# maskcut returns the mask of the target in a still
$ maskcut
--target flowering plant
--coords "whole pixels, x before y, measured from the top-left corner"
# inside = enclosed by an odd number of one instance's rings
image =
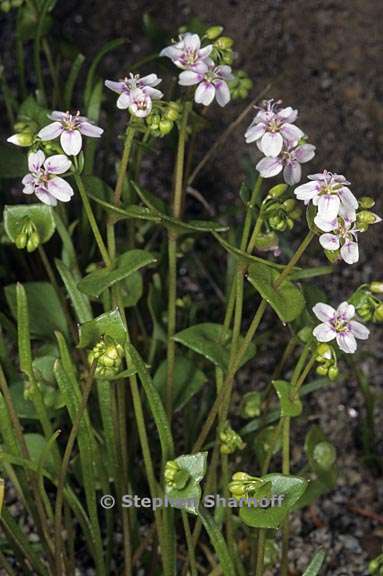
[[[99,78],[95,72],[102,55],[120,44],[110,44],[90,65],[83,96],[75,88],[82,62],[78,55],[60,92],[62,77],[52,69],[52,95],[47,89],[39,58],[35,58],[37,91],[27,97],[20,91],[8,105],[11,135],[1,149],[11,170],[0,175],[15,182],[16,195],[9,195],[3,211],[4,249],[21,267],[10,267],[11,282],[4,289],[5,310],[0,317],[0,399],[1,469],[6,481],[6,502],[0,518],[7,541],[0,559],[8,574],[27,572],[44,576],[85,573],[83,556],[97,576],[119,573],[198,574],[213,556],[216,573],[232,576],[253,573],[258,576],[278,565],[278,575],[287,576],[290,516],[336,485],[336,450],[317,426],[307,432],[304,467],[291,459],[291,428],[308,413],[304,395],[341,379],[351,358],[374,331],[365,325],[383,322],[382,281],[372,279],[351,291],[339,306],[329,285],[327,294],[309,282],[359,263],[358,236],[382,219],[372,211],[374,199],[354,194],[346,177],[327,170],[302,178],[307,164],[315,159],[316,147],[297,124],[298,111],[278,100],[256,98],[245,111],[255,116],[243,134],[243,148],[257,154],[251,176],[243,182],[238,199],[242,201],[237,219],[226,210],[219,220],[205,218],[209,202],[201,174],[217,146],[198,161],[197,136],[204,127],[210,106],[228,107],[232,99],[246,98],[253,84],[244,71],[235,69],[234,43],[217,25],[196,33],[185,29],[146,64],[121,71],[117,79]],[[172,186],[172,194],[157,193],[144,169],[161,150],[160,137],[176,143],[174,169],[160,177]],[[30,540],[18,527],[7,500],[12,490],[32,519],[36,533]],[[116,146],[107,146],[112,117],[124,124],[118,161],[114,156]],[[203,497],[220,493],[231,505],[212,514]],[[127,504],[132,492],[152,498],[145,514]],[[331,265],[308,265],[315,238],[320,261],[324,252]],[[304,574],[316,576],[325,559],[319,550]],[[266,351],[272,356],[264,386],[257,371]],[[210,263],[216,260],[229,262],[225,287],[222,274]],[[196,264],[204,271],[204,279],[195,290]],[[46,11],[35,8],[41,34]],[[209,539],[199,551],[202,527]],[[281,529],[283,536],[280,548],[273,541]],[[205,271],[204,250],[213,255]],[[172,507],[159,504],[171,497]],[[256,377],[239,378],[255,370]],[[80,102],[87,116],[76,111]],[[12,356],[18,351],[17,370]]]

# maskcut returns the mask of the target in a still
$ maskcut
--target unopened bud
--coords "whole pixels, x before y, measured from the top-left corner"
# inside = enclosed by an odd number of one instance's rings
[[[172,121],[165,119],[163,119],[160,121],[159,128],[161,135],[165,135],[169,133],[172,130],[173,126],[174,125]]]
[[[316,373],[321,376],[327,376],[328,372],[328,369],[326,365],[318,365],[316,369]]]
[[[38,230],[36,230],[32,232],[27,241],[26,247],[28,252],[33,252],[39,246],[40,242],[40,237],[37,231]]]
[[[328,376],[331,381],[333,381],[337,379],[339,374],[339,371],[337,367],[335,366],[330,366],[330,368],[328,370]]]
[[[33,136],[30,132],[26,132],[24,133],[17,133],[8,138],[7,141],[8,142],[21,147],[28,147],[32,145],[33,141]]]
[[[357,214],[357,220],[358,224],[360,223],[369,225],[372,224],[376,223],[378,217],[373,213],[369,211],[365,210],[363,210]]]
[[[225,50],[229,49],[233,46],[234,42],[232,38],[225,36],[221,36],[221,37],[217,39],[215,43],[215,47],[221,50]]]
[[[371,209],[375,204],[375,202],[373,198],[368,196],[364,196],[358,199],[359,205],[362,209]]]
[[[24,249],[26,246],[28,238],[26,233],[24,232],[20,232],[17,236],[15,240],[15,244],[18,249]]]
[[[377,294],[383,294],[383,281],[372,281],[369,286],[370,291]]]
[[[259,416],[261,411],[261,402],[262,400],[260,392],[254,391],[256,392],[251,392],[245,395],[242,405],[242,409],[241,411],[243,416],[247,418],[253,418]]]
[[[294,209],[296,205],[296,201],[293,199],[291,198],[286,200],[281,204],[286,212],[290,212]]]
[[[374,322],[383,322],[383,302],[376,307],[376,308],[373,314],[372,318]]]
[[[270,189],[268,193],[268,196],[272,198],[277,198],[283,195],[289,186],[286,184],[278,184]]]
[[[213,26],[207,29],[206,33],[205,34],[206,38],[210,40],[214,40],[218,38],[222,33],[224,29],[222,26],[220,26],[216,25],[218,26]]]

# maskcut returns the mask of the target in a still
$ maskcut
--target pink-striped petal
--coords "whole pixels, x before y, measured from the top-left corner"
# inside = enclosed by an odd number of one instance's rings
[[[283,168],[283,164],[280,158],[274,158],[266,157],[268,158],[263,158],[257,163],[256,168],[262,177],[267,178],[273,177],[281,172]]]
[[[351,320],[355,315],[355,307],[351,304],[350,304],[346,301],[344,301],[338,306],[337,311],[337,316],[338,316],[343,320]]]
[[[45,155],[43,151],[42,150],[38,150],[38,151],[34,153],[30,153],[28,157],[28,167],[30,172],[34,173],[38,173],[40,170],[45,160]]]
[[[283,144],[283,140],[282,135],[278,133],[266,132],[263,136],[261,140],[262,151],[266,156],[270,157],[274,157],[278,156],[282,149]]]
[[[368,328],[361,323],[353,320],[349,323],[352,333],[356,338],[364,340],[368,339],[369,335],[370,332]]]
[[[46,190],[41,187],[36,189],[35,194],[38,199],[45,204],[49,205],[50,206],[56,206],[57,204],[57,199],[52,196]]]
[[[217,103],[222,107],[223,107],[229,103],[231,98],[230,91],[228,86],[225,81],[221,80],[223,81],[215,81],[214,83],[216,91],[215,95],[216,97]]]
[[[326,234],[322,234],[319,239],[319,241],[321,245],[325,250],[334,251],[339,249],[340,245],[339,237],[333,234],[327,233]]]
[[[327,221],[331,221],[338,216],[340,205],[340,200],[338,196],[333,194],[325,194],[320,196],[319,195],[318,204],[318,213],[319,217]]]
[[[80,125],[79,129],[82,134],[89,137],[94,137],[96,138],[101,137],[104,131],[103,129],[89,122],[85,121],[80,124]]]
[[[81,134],[77,129],[72,131],[64,131],[61,135],[60,139],[60,143],[64,151],[67,155],[71,155],[76,156],[81,151],[82,143],[82,138]]]
[[[64,130],[61,123],[56,121],[41,129],[38,133],[38,137],[42,139],[44,141],[48,141],[52,140],[56,138],[62,134],[63,130]]]
[[[125,83],[123,82],[118,82],[107,80],[105,82],[105,86],[115,92],[119,94],[120,94],[124,91],[125,87]]]
[[[49,193],[55,198],[63,202],[69,202],[74,193],[73,190],[69,183],[64,180],[63,178],[59,177],[55,177],[47,181],[47,189]]]
[[[346,241],[344,245],[342,247],[340,252],[342,258],[347,264],[351,265],[359,261],[359,250],[358,243],[353,241]]]
[[[286,165],[283,172],[285,182],[291,186],[295,185],[301,180],[302,174],[302,170],[300,165],[298,161],[293,161]]]
[[[345,332],[343,333],[338,333],[336,337],[337,343],[339,347],[343,352],[348,353],[353,353],[357,350],[357,345],[356,340],[354,336],[351,332]]]
[[[71,166],[71,162],[68,157],[62,154],[58,154],[47,158],[44,163],[44,166],[49,173],[56,174],[62,174],[69,170]]]
[[[194,98],[195,102],[207,106],[211,104],[214,99],[216,90],[213,84],[208,82],[202,81],[198,86],[195,93]]]
[[[333,329],[328,324],[322,323],[313,329],[313,334],[316,339],[320,342],[328,342],[336,338],[336,331]]]
[[[254,124],[254,123],[249,126],[249,127],[245,133],[245,139],[246,143],[251,143],[257,140],[262,137],[265,133],[265,125],[262,123],[258,123]]]
[[[200,73],[193,70],[186,70],[182,72],[181,72],[178,79],[178,83],[183,86],[188,86],[198,84],[203,78],[203,77]]]
[[[129,94],[125,92],[121,93],[118,99],[116,104],[119,109],[127,109],[131,103],[131,98]]]
[[[317,303],[312,309],[317,318],[323,322],[329,322],[333,320],[336,314],[336,312],[334,308],[327,304],[323,303]]]

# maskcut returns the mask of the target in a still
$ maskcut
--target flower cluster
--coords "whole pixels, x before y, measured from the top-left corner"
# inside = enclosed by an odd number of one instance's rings
[[[306,143],[303,131],[294,124],[299,113],[291,107],[282,108],[280,101],[271,100],[264,101],[263,106],[259,108],[255,117],[245,133],[246,143],[256,143],[259,149],[266,156],[260,160],[256,167],[262,177],[267,178],[273,177],[283,171],[284,180],[290,185],[297,184],[301,179],[301,165],[311,160],[315,154],[315,146]]]
[[[324,172],[308,176],[309,182],[297,187],[294,192],[296,197],[307,205],[311,202],[317,209],[317,213],[313,221],[321,233],[319,240],[330,260],[334,260],[340,257],[348,264],[356,263],[359,259],[358,238],[358,233],[366,230],[369,225],[381,221],[380,217],[373,213],[366,210],[357,213],[358,207],[371,206],[370,198],[361,199],[360,204],[349,188],[350,183],[344,176],[325,171]]]
[[[179,76],[179,84],[183,86],[197,86],[194,97],[195,102],[207,106],[211,104],[215,98],[220,106],[224,106],[231,100],[230,90],[228,84],[233,78],[231,67],[226,64],[217,65],[217,62],[214,60],[213,45],[209,44],[203,47],[201,45],[201,40],[198,34],[194,34],[187,32],[179,36],[178,41],[162,50],[159,56],[164,56],[170,58],[175,65],[182,70]]]
[[[28,158],[28,163],[29,173],[22,179],[23,189],[23,193],[28,195],[35,194],[40,201],[48,205],[56,206],[58,201],[69,202],[73,194],[73,190],[69,183],[64,180],[60,175],[65,173],[71,168],[71,161],[64,155],[60,154],[51,156],[47,158],[42,150],[39,150],[35,153],[31,153]]]
[[[139,74],[133,75],[132,72],[129,76],[117,82],[116,81],[106,80],[105,85],[110,89],[118,94],[117,105],[118,109],[128,109],[131,115],[140,118],[145,118],[151,113],[153,105],[153,100],[158,100],[163,97],[163,93],[155,87],[162,81],[157,75],[153,73],[141,78]]]

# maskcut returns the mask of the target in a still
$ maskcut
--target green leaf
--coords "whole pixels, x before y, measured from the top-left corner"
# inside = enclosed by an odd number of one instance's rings
[[[89,193],[88,196],[98,204],[104,208],[105,208],[107,212],[115,217],[116,221],[124,219],[139,219],[151,221],[156,222],[160,222],[161,220],[160,216],[156,213],[155,213],[150,209],[146,207],[135,205],[130,205],[124,208],[118,208],[96,196],[95,194]]]
[[[221,324],[209,323],[202,323],[190,327],[177,333],[174,337],[174,340],[200,354],[226,372],[229,362],[230,350],[231,330],[226,330],[222,338],[223,327]],[[241,364],[244,364],[255,355],[256,349],[254,344],[251,344]],[[240,343],[244,340],[241,337]]]
[[[156,263],[157,259],[154,255],[147,251],[143,250],[131,250],[124,254],[117,259],[114,268],[110,269],[104,268],[91,273],[79,282],[78,287],[82,292],[91,296],[98,297],[103,291],[124,279],[145,266]]]
[[[24,154],[13,145],[0,143],[0,178],[16,178],[23,177],[28,171],[27,160],[27,156]]]
[[[16,306],[18,341],[18,352],[20,368],[23,373],[27,375],[30,380],[33,379],[32,362],[32,355],[30,337],[30,315],[28,309],[28,301],[25,287],[19,283],[15,287]],[[7,290],[8,286],[5,290],[7,298]]]
[[[305,439],[305,451],[307,455],[311,469],[319,476],[329,471],[334,467],[336,459],[336,451],[333,445],[329,441],[327,437],[320,428],[319,426],[312,426],[308,432]]]
[[[88,106],[95,80],[96,71],[99,64],[105,55],[112,50],[126,43],[126,39],[122,38],[118,38],[120,39],[115,39],[107,43],[99,50],[94,58],[90,67],[87,75],[85,88],[84,93],[84,101],[86,106]]]
[[[24,392],[24,382],[19,381],[14,383],[10,386],[10,392],[12,400],[17,416],[21,419],[38,419],[34,406],[31,400],[25,399]]]
[[[317,266],[319,267],[308,268],[301,270],[297,270],[292,272],[289,277],[292,280],[302,280],[330,274],[334,271],[334,266]]]
[[[27,445],[29,455],[32,462],[38,465],[41,457],[47,449],[47,441],[42,435],[35,433],[27,433],[23,435]],[[48,453],[44,466],[52,473],[56,472],[55,471],[55,466],[52,454]]]
[[[172,504],[175,508],[184,509],[193,514],[198,514],[198,510],[202,492],[201,493],[200,483],[206,472],[207,452],[201,452],[190,455],[183,455],[176,458],[174,462],[178,465],[179,469],[187,473],[188,480],[184,488],[180,489],[166,485],[166,495],[171,499],[175,501]]]
[[[280,402],[281,408],[281,416],[295,417],[300,415],[302,411],[302,404],[301,399],[297,398],[293,400],[291,397],[291,385],[289,382],[281,380],[276,380],[272,382],[272,383],[277,393]]]
[[[307,567],[303,575],[304,576],[316,576],[319,574],[322,567],[325,559],[326,557],[326,552],[323,550],[318,550],[314,555],[314,556]]]
[[[48,115],[50,111],[45,107],[38,103],[33,96],[28,96],[21,105],[18,111],[18,116],[20,120],[33,121],[36,125],[36,129],[39,129],[46,125],[50,122]]]
[[[307,485],[307,481],[300,477],[277,474],[267,474],[261,478],[264,483],[271,483],[271,495],[276,497],[283,496],[283,500],[281,505],[276,504],[265,508],[243,505],[239,510],[239,514],[242,521],[248,526],[258,528],[275,529],[279,528],[281,524],[288,514],[294,507],[297,502],[305,492]]]
[[[260,431],[260,432],[256,434],[254,441],[254,447],[257,458],[260,464],[263,465],[265,459],[268,455],[273,445],[272,455],[276,454],[280,451],[281,447],[281,439],[280,434],[277,434],[277,437],[275,441],[275,435],[277,432],[277,428],[274,426],[267,426]]]
[[[196,220],[192,220],[187,222],[173,217],[161,212],[146,193],[137,184],[132,181],[131,183],[134,188],[141,199],[147,207],[159,216],[162,222],[166,227],[179,233],[185,233],[190,231],[197,232],[220,232],[227,231],[229,227],[212,221]]]
[[[53,338],[55,330],[59,330],[68,336],[68,328],[65,316],[61,304],[55,291],[51,284],[44,282],[32,282],[23,284],[27,296],[28,304],[30,328],[31,336],[38,338],[42,337]],[[5,286],[5,294],[7,302],[14,316],[16,317],[16,284]]]
[[[122,303],[124,307],[134,307],[138,302],[141,298],[143,294],[143,281],[142,276],[140,272],[133,272],[131,275],[123,280],[120,285],[120,292]]]
[[[72,102],[72,98],[74,87],[82,66],[85,61],[85,57],[83,54],[79,53],[76,57],[72,65],[65,85],[64,94],[64,105],[65,109],[70,109]]]
[[[247,265],[256,264],[260,263],[280,271],[284,266],[262,258],[255,256],[243,251],[224,240],[220,234],[212,233],[217,240],[228,253],[236,257],[240,261]]]
[[[207,382],[207,378],[203,372],[188,358],[177,354],[174,369],[174,395],[173,404],[176,411],[181,410],[198,391],[202,388],[203,384]],[[166,395],[167,369],[167,360],[164,360],[155,373],[153,380],[154,385],[159,391],[164,402]]]
[[[29,218],[35,226],[39,235],[40,243],[45,243],[51,238],[55,230],[55,223],[52,207],[39,203],[41,204],[17,205],[6,205],[4,208],[4,227],[7,234],[11,241],[15,242],[17,237],[21,232],[27,218]]]
[[[204,526],[204,527],[208,534],[210,541],[214,548],[219,560],[220,567],[224,575],[225,576],[235,576],[236,573],[232,559],[221,530],[216,524],[211,515],[202,507],[199,510],[199,517]]]
[[[77,283],[70,269],[61,261],[56,259],[55,262],[56,266],[63,281],[67,292],[69,296],[76,314],[79,323],[84,323],[92,320],[92,312],[90,302],[86,295],[78,290]]]
[[[117,308],[112,311],[103,314],[92,320],[83,323],[79,328],[79,348],[90,348],[98,342],[101,337],[108,336],[112,338],[121,345],[125,345],[127,333],[119,311]]]
[[[172,457],[174,450],[173,440],[169,423],[166,413],[159,394],[155,387],[144,363],[141,357],[135,348],[130,343],[126,343],[126,348],[128,359],[128,366],[132,365],[136,369],[143,388],[154,420],[158,431],[161,447],[163,460],[165,461]]]
[[[305,304],[304,298],[302,293],[293,283],[288,280],[283,281],[279,288],[274,288],[274,284],[279,274],[268,266],[259,263],[249,267],[248,276],[249,281],[257,290],[260,294],[271,306],[283,322],[291,322],[300,315],[304,308]]]

